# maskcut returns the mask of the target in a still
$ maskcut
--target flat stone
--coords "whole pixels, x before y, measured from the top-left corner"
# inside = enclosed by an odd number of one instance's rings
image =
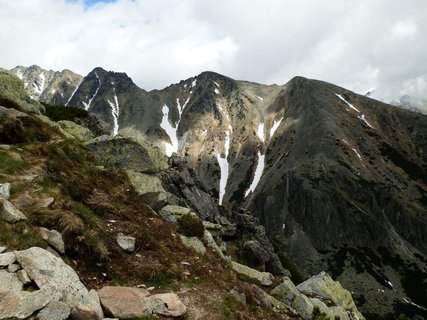
[[[10,199],[10,192],[11,184],[9,183],[2,183],[4,184],[0,184],[0,198],[2,198],[8,200]]]
[[[203,255],[206,253],[206,248],[202,242],[201,241],[201,240],[196,237],[189,237],[182,235],[180,235],[181,240],[184,245],[185,246],[189,248],[194,250],[197,253]]]
[[[16,273],[11,273],[6,270],[2,269],[0,269],[0,290],[3,291],[21,291],[23,287],[22,283],[19,279]]]
[[[13,264],[9,264],[7,270],[7,271],[11,273],[14,273],[22,268],[21,267],[19,264],[11,263]]]
[[[267,272],[261,272],[244,265],[238,263],[232,260],[231,265],[234,271],[244,280],[246,280],[258,285],[266,286],[270,286],[272,283],[273,278],[274,278],[272,274]]]
[[[135,251],[136,238],[130,236],[126,236],[122,233],[118,233],[116,239],[119,246],[125,251],[130,253]]]
[[[13,223],[24,220],[27,220],[27,217],[10,202],[9,201],[4,199],[0,199],[0,204],[2,201],[2,207],[1,215],[0,215],[2,219],[8,222]]]
[[[122,319],[134,318],[147,316],[147,308],[145,303],[145,299],[149,294],[149,292],[143,289],[137,288],[114,286],[107,286],[98,291],[98,295],[102,305],[106,311],[107,311],[115,317]]]
[[[16,258],[21,266],[27,273],[30,279],[34,281],[40,289],[46,289],[50,297],[50,300],[60,300],[66,303],[72,308],[76,305],[86,296],[88,292],[84,285],[81,282],[76,272],[60,258],[56,257],[46,250],[38,247],[33,247],[28,249],[20,251],[15,251]]]
[[[91,290],[72,310],[71,315],[73,320],[102,320],[104,316],[103,313],[102,308],[100,304],[100,300],[95,290]]]
[[[36,315],[35,319],[40,320],[67,320],[70,315],[70,308],[67,304],[60,301],[55,301],[55,300],[49,302],[46,307],[45,307],[40,311]]]
[[[65,253],[65,245],[61,235],[58,231],[54,230],[49,230],[45,228],[41,227],[43,228],[40,228],[40,233],[43,239],[46,241],[54,248],[59,252],[63,254]]]
[[[294,284],[288,277],[284,277],[282,283],[276,287],[271,291],[271,294],[276,297],[281,301],[289,305],[291,305],[297,296],[301,295],[301,294],[298,290]]]
[[[175,293],[164,293],[162,294],[157,294],[150,296],[145,299],[145,302],[150,313],[158,315],[174,317],[178,317],[184,315],[186,312],[186,307]]]
[[[26,271],[24,270],[20,270],[17,272],[17,276],[21,283],[25,285],[31,283],[32,281],[29,277]]]
[[[4,246],[0,246],[0,254],[5,252],[7,249],[8,248]]]
[[[26,291],[15,292],[13,291],[4,292],[0,292],[0,319],[25,319],[31,316],[35,312],[41,309],[47,305],[50,300],[50,296],[47,290],[37,290],[32,292]]]
[[[16,257],[14,253],[12,252],[8,252],[0,254],[0,267],[6,267],[11,264],[12,264],[16,261]]]

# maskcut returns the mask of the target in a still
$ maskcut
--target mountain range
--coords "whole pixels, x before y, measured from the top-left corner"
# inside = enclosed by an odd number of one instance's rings
[[[392,106],[326,82],[299,77],[294,78],[284,85],[267,85],[237,80],[212,72],[206,72],[159,90],[147,91],[138,87],[126,74],[96,68],[84,77],[67,70],[55,72],[32,66],[11,69],[23,81],[26,92],[34,99],[48,105],[78,106],[97,116],[105,131],[111,136],[132,138],[136,141],[154,146],[171,159],[178,161],[196,177],[201,189],[218,203],[220,212],[225,216],[239,210],[246,210],[259,219],[279,256],[283,256],[296,266],[304,278],[325,270],[352,292],[360,310],[369,319],[401,312],[427,317],[427,273],[427,116]],[[275,265],[267,262],[263,269],[276,273]],[[215,215],[206,214],[205,219],[215,220]]]

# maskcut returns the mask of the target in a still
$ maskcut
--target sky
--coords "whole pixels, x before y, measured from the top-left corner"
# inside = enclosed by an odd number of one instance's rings
[[[362,94],[375,89],[374,96],[387,101],[405,94],[427,99],[427,0],[421,0],[166,0],[0,0],[0,19],[2,26],[0,33],[0,66],[9,69],[19,65],[29,66],[35,64],[47,69],[57,70],[70,69],[84,76],[97,66],[109,70],[127,73],[137,85],[147,90],[160,89],[208,70],[217,72],[233,78],[268,84],[283,84],[298,75],[331,82]]]

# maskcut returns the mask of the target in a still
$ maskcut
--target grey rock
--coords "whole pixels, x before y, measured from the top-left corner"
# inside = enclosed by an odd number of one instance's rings
[[[8,248],[4,246],[0,246],[0,254],[5,252],[7,249]]]
[[[246,305],[246,296],[243,292],[241,293],[235,290],[236,289],[231,289],[229,293],[233,298],[240,302],[244,305]]]
[[[306,320],[311,319],[314,306],[310,299],[306,296],[302,294],[296,297],[293,301],[291,305],[298,313],[302,318]]]
[[[264,268],[266,262],[271,259],[271,254],[268,253],[261,245],[257,240],[249,240],[251,241],[246,241],[243,245],[243,256],[245,260],[246,261],[247,261],[249,265],[257,267],[257,266],[260,267]]]
[[[3,209],[2,207],[1,218],[4,220],[8,222],[13,223],[23,220],[27,220],[27,217],[10,202],[9,201],[4,199],[0,199],[0,205],[2,204]]]
[[[16,274],[17,273],[11,273],[6,270],[2,269],[0,269],[0,282],[1,286],[0,287],[0,291],[21,291],[23,287],[23,285]]]
[[[19,280],[20,280],[22,284],[26,285],[32,282],[32,281],[25,270],[20,270],[17,272],[17,276]]]
[[[302,294],[298,291],[298,290],[294,284],[288,277],[284,277],[282,283],[276,287],[271,291],[271,294],[276,297],[281,301],[289,305],[291,305],[295,298]]]
[[[6,267],[11,264],[12,264],[16,261],[16,257],[14,253],[12,252],[8,252],[0,254],[0,267]]]
[[[276,311],[285,311],[285,310],[289,311],[291,309],[287,305],[270,295],[260,288],[256,286],[253,286],[255,292],[258,299],[260,300],[262,304]]]
[[[184,245],[185,246],[189,248],[194,250],[197,253],[201,255],[204,255],[206,252],[206,248],[203,244],[199,238],[195,237],[189,237],[182,235],[180,235],[181,240]]]
[[[92,290],[72,309],[71,315],[71,319],[76,320],[102,320],[104,316],[103,313],[102,308],[100,304],[100,300],[96,291]]]
[[[204,233],[203,240],[207,247],[212,248],[214,252],[216,252],[222,259],[227,261],[228,259],[228,257],[224,256],[223,252],[214,239],[211,233],[207,230],[205,230]]]
[[[37,247],[33,247],[22,251],[15,251],[16,258],[22,267],[27,273],[31,279],[35,282],[40,289],[46,289],[50,297],[50,300],[60,300],[68,304],[71,308],[78,304],[87,294],[87,290],[80,280],[76,272],[61,259],[53,255],[46,250]]]
[[[172,317],[178,317],[184,315],[186,312],[186,307],[175,293],[163,293],[161,294],[156,294],[145,298],[145,303],[147,307],[149,313],[157,315]]]
[[[53,300],[48,303],[42,310],[40,310],[34,318],[36,320],[66,320],[70,316],[70,312],[71,312],[70,308],[66,303],[59,301],[57,301]]]
[[[231,265],[234,271],[244,280],[252,282],[255,284],[265,286],[269,286],[271,285],[274,278],[270,273],[265,272],[261,272],[244,265],[238,263],[232,260]]]
[[[21,267],[19,264],[11,263],[13,264],[9,264],[7,270],[9,271],[7,272],[14,273],[22,268]]]
[[[50,299],[50,295],[47,290],[37,290],[32,292],[24,291],[15,292],[13,291],[4,292],[0,292],[0,319],[25,319],[31,316],[35,312],[43,308],[49,303]]]
[[[4,183],[0,184],[0,198],[2,198],[8,200],[9,200],[10,196],[10,192],[11,184],[9,183]]]
[[[191,211],[191,209],[185,207],[174,205],[167,205],[160,210],[159,214],[166,220],[172,223],[177,223],[179,218],[187,214],[190,214],[196,216],[196,214],[195,213]]]
[[[45,241],[59,252],[63,254],[65,253],[65,245],[61,235],[58,231],[54,230],[49,230],[45,228],[41,227],[43,228],[40,228],[40,233],[42,237]]]
[[[130,236],[126,236],[122,233],[118,233],[116,239],[116,240],[118,244],[124,251],[129,252],[131,253],[135,251],[136,238]]]

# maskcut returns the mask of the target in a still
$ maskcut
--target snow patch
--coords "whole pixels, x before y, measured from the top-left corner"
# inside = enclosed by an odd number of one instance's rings
[[[197,83],[197,79],[195,79],[194,81],[193,79],[192,86],[193,87],[195,87]]]
[[[219,89],[220,85],[216,82],[214,80],[214,83]]]
[[[93,100],[96,96],[99,90],[101,85],[101,81],[96,72],[95,73],[95,74],[98,80],[99,84],[93,96],[89,99],[88,103],[83,102],[84,108],[86,110],[88,110],[89,109],[91,104]]]
[[[218,89],[216,87],[215,90],[214,90],[217,95],[221,94],[220,93]]]
[[[270,132],[269,139],[271,139],[281,123],[284,117],[282,117],[277,121],[275,120],[272,127],[271,126]]]
[[[52,95],[54,95],[56,90],[54,89],[52,89],[51,92]]]
[[[78,84],[70,96],[65,105],[65,106],[69,106],[68,105],[74,95],[78,89],[80,85],[81,84]]]
[[[118,134],[119,128],[118,120],[119,118],[119,105],[117,96],[116,92],[115,87],[113,87],[114,95],[114,102],[111,102],[109,99],[107,100],[112,110],[113,124],[114,125],[113,130],[113,136],[115,136]]]
[[[357,116],[357,118],[361,120],[368,126],[373,129],[375,128],[366,120],[366,119],[364,114],[360,115],[362,116]]]
[[[403,301],[407,303],[408,304],[410,304],[417,307],[418,308],[423,310],[427,310],[425,307],[418,305],[410,301],[405,298],[403,298]]]
[[[338,98],[345,102],[349,107],[358,112],[361,112],[356,108],[352,105],[352,104],[345,100],[345,98],[339,94],[335,94]]]
[[[264,100],[262,97],[258,96],[256,97],[260,100]]]
[[[258,161],[253,180],[249,188],[245,193],[245,197],[247,197],[250,193],[254,191],[262,176],[263,171],[265,166],[265,155],[261,154],[260,150],[259,152],[258,150]]]
[[[261,141],[264,142],[265,142],[264,133],[264,123],[260,123],[258,126],[257,134]]]
[[[166,154],[169,158],[173,153],[178,151],[178,143],[177,132],[177,128],[174,128],[169,121],[169,107],[165,104],[162,108],[163,117],[161,122],[160,124],[161,128],[163,128],[169,137],[171,143],[167,142],[164,142],[166,153]]]
[[[28,87],[29,83],[28,82],[24,82],[24,89],[26,89]]]
[[[45,76],[43,72],[39,75],[40,80],[40,84],[39,82],[35,82],[33,86],[34,86],[35,92],[39,95],[41,95],[44,89],[45,83]]]
[[[23,80],[24,77],[21,71],[19,70],[18,69],[17,74],[18,78],[21,80]]]
[[[219,203],[221,206],[224,197],[229,173],[229,164],[227,159],[229,154],[230,142],[230,132],[226,130],[225,135],[226,135],[224,145],[224,151],[225,155],[223,158],[218,152],[217,155],[217,160],[220,167],[220,174],[219,199]]]

